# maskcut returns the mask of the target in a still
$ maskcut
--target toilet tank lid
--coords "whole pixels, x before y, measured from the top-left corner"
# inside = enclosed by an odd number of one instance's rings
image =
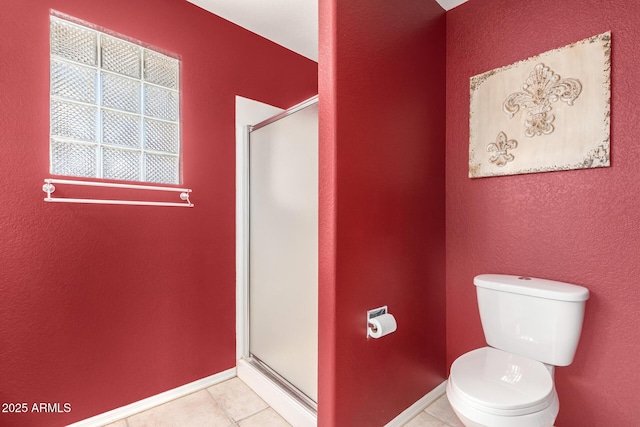
[[[589,297],[589,290],[584,287],[567,283],[544,279],[521,276],[494,274],[484,274],[474,277],[474,284],[478,287],[486,288],[500,291],[533,296],[543,298],[565,301],[586,301]]]

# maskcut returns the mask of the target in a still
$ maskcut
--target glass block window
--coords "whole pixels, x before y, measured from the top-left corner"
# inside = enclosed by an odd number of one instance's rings
[[[89,24],[80,23],[73,19],[53,14],[50,18],[50,172],[57,175],[172,184],[180,184],[180,61],[135,42],[99,30]]]

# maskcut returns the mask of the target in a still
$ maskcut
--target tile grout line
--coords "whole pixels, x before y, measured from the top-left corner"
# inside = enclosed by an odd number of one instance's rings
[[[221,409],[221,410],[227,418],[231,423],[231,426],[236,426],[238,425],[236,421],[227,411],[216,399],[212,394],[209,389],[210,387],[206,387],[205,390],[209,396],[213,401],[217,407]]]
[[[244,421],[259,414],[270,409],[273,409],[269,406],[267,406],[267,407],[260,410],[259,411],[247,416],[243,418],[238,420],[238,424],[239,423],[242,421]],[[274,411],[275,413],[275,410]]]
[[[127,418],[122,418],[118,420],[110,422],[109,424],[104,425],[104,426],[101,424],[102,427],[106,426],[110,426],[110,425],[118,423],[120,421],[124,421],[125,425],[125,427],[130,427],[128,420],[129,417],[125,417]]]
[[[209,395],[213,400],[216,404],[225,414],[232,422],[234,426],[239,426],[239,423],[260,413],[271,408],[272,409],[270,405],[266,402],[260,396],[256,394],[256,396],[267,406],[259,410],[258,411],[235,420],[216,399],[213,395],[208,389],[214,387],[219,384],[213,386],[205,389]],[[255,393],[250,388],[251,392]],[[246,385],[243,381],[242,383]],[[231,380],[226,380],[229,381]]]
[[[432,403],[426,408],[425,407],[424,412],[441,422],[445,424],[446,426],[451,427],[456,427],[432,412],[428,412],[429,407],[433,406],[434,405],[440,400],[444,398],[445,400],[446,398],[446,393],[439,397]]]

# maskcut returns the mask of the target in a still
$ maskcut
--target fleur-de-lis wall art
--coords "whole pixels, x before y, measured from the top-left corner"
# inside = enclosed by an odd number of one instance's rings
[[[488,144],[486,150],[495,153],[489,158],[489,162],[494,164],[499,167],[505,166],[509,162],[513,161],[516,157],[508,151],[517,148],[518,143],[514,139],[509,140],[504,132],[499,132],[495,142]]]
[[[572,78],[563,79],[544,64],[540,63],[536,65],[522,86],[521,91],[510,94],[503,103],[503,111],[511,118],[522,108],[529,117],[525,120],[525,135],[529,137],[552,133],[554,129],[553,123],[555,116],[551,114],[553,102],[561,101],[571,106],[581,93],[582,85],[578,79]]]
[[[470,178],[602,167],[610,165],[609,119],[610,107],[610,58],[611,34],[607,32],[525,60],[471,77],[470,82],[470,117],[469,174]]]

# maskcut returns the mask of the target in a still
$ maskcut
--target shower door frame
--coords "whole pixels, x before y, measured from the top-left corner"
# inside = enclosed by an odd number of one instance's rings
[[[250,219],[249,215],[250,201],[250,155],[249,145],[251,132],[297,112],[318,102],[318,95],[315,96],[254,125],[239,124],[243,127],[237,127],[236,168],[236,278],[237,282],[236,301],[236,322],[237,336],[236,343],[237,375],[259,394],[265,401],[294,425],[308,427],[317,426],[317,405],[267,366],[251,358],[249,340],[249,279]]]

